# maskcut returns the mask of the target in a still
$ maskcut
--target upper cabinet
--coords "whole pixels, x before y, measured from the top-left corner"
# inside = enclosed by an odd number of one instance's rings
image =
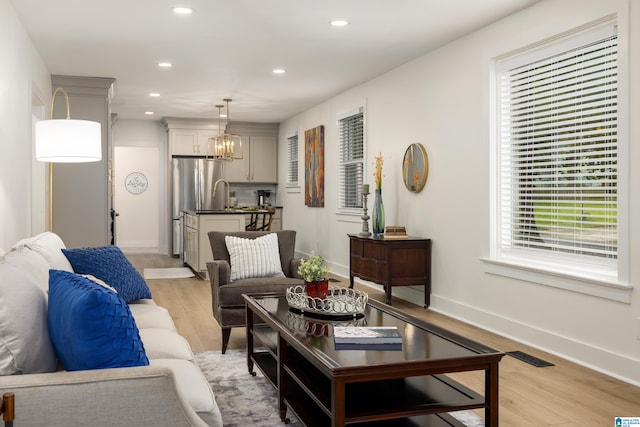
[[[232,122],[227,130],[241,136],[243,148],[243,159],[225,163],[225,178],[232,183],[277,183],[277,153],[278,145],[277,140],[279,128],[279,123],[260,123]]]
[[[277,183],[277,137],[273,136],[257,136],[241,135],[243,147],[243,159],[225,163],[225,177],[229,182],[244,183],[250,182],[261,183]]]
[[[163,122],[167,129],[169,149],[170,156],[178,155],[195,156],[207,156],[207,153],[211,154],[212,150],[209,145],[208,139],[214,137],[219,133],[217,121],[204,119],[191,119],[164,117]]]
[[[224,162],[224,176],[230,183],[277,183],[277,159],[279,123],[270,123],[231,122],[227,127],[227,131],[241,136],[243,148],[243,158]],[[218,125],[214,120],[191,119],[164,117],[163,122],[167,129],[170,156],[205,156],[213,154],[213,148],[209,144],[209,138],[219,135]]]
[[[204,130],[170,129],[169,132],[170,149],[171,155],[189,155],[206,156],[207,152],[211,152],[209,140],[217,135],[217,131]]]

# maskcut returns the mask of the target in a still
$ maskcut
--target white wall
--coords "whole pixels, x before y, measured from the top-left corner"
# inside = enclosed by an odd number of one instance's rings
[[[154,159],[147,160],[156,164],[150,168],[158,170],[161,178],[158,183],[159,187],[159,195],[158,204],[154,208],[154,215],[158,215],[157,219],[158,229],[154,231],[152,230],[134,236],[120,235],[123,241],[129,241],[148,242],[159,239],[159,253],[168,254],[170,236],[169,232],[171,222],[168,216],[169,208],[169,188],[167,184],[168,173],[167,168],[167,136],[165,127],[160,121],[140,120],[117,120],[113,128],[112,140],[114,148],[121,147],[154,147],[158,149],[160,155]],[[119,165],[113,165],[116,170]],[[134,251],[139,251],[139,248]]]
[[[383,197],[387,223],[405,225],[410,234],[433,239],[432,308],[579,362],[640,385],[640,341],[636,337],[640,312],[640,296],[635,291],[629,304],[487,274],[481,258],[490,255],[490,82],[492,58],[569,30],[612,13],[617,13],[621,35],[620,62],[630,61],[629,75],[638,76],[639,35],[632,31],[628,40],[626,34],[630,27],[640,28],[636,1],[630,14],[627,0],[603,2],[599,0],[545,0],[522,12],[497,22],[332,99],[281,124],[279,162],[286,165],[286,137],[325,124],[325,208],[304,207],[304,194],[279,193],[286,212],[284,227],[298,230],[297,250],[303,253],[318,251],[331,262],[336,273],[348,276],[348,233],[360,232],[360,218],[347,222],[336,214],[338,149],[337,144],[336,115],[362,105],[366,106],[367,181],[373,185],[373,158],[380,150],[384,157]],[[407,146],[414,142],[422,142],[429,155],[430,171],[426,186],[420,194],[409,193],[401,182],[401,160]],[[630,260],[636,259],[639,254],[640,209],[636,196],[640,191],[639,171],[630,168]],[[639,165],[640,155],[633,145],[640,135],[640,126],[631,122],[629,164]],[[418,290],[395,289],[394,294],[418,302],[423,298]],[[631,117],[638,117],[638,87],[631,82]],[[632,262],[630,284],[637,282],[640,272]],[[286,182],[286,167],[279,169],[279,182]]]
[[[0,50],[2,57],[0,64],[0,247],[7,249],[18,240],[44,230],[47,224],[42,223],[47,216],[41,211],[45,208],[46,192],[46,164],[33,162],[32,145],[32,117],[41,118],[50,99],[51,86],[49,73],[18,18],[9,0],[0,0]],[[32,225],[32,212],[35,219]],[[32,108],[34,102],[36,107]]]

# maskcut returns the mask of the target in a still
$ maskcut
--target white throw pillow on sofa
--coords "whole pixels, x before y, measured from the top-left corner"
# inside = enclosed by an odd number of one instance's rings
[[[278,241],[278,237],[275,233],[272,233],[253,239],[242,238],[234,236],[225,236],[225,241],[230,257],[230,263],[231,271],[230,280],[232,281],[255,277],[285,277],[281,265]]]
[[[57,368],[57,357],[49,336],[47,318],[47,297],[33,276],[26,271],[3,261],[0,264],[0,332],[0,375],[25,374],[47,372],[54,372]]]
[[[46,292],[48,291],[49,271],[50,267],[46,260],[41,255],[25,246],[19,246],[4,255],[4,262],[13,266],[27,273],[33,277],[40,288]]]
[[[24,245],[40,254],[49,264],[51,269],[73,272],[73,269],[69,261],[62,252],[62,249],[66,249],[66,248],[61,238],[56,234],[52,232],[45,232],[23,240],[16,243],[15,247]]]

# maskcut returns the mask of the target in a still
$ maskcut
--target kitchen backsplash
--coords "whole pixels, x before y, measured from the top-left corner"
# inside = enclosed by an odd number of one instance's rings
[[[233,184],[232,182],[230,189],[232,193],[232,201],[234,192],[239,206],[250,206],[257,205],[258,201],[258,190],[263,190],[270,191],[269,203],[273,206],[277,206],[277,185],[273,184]]]

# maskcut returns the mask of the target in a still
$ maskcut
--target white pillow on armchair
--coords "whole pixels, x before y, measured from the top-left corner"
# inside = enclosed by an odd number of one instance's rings
[[[275,233],[271,233],[254,239],[249,239],[232,236],[225,236],[225,241],[230,258],[231,274],[230,280],[233,281],[255,277],[285,277],[282,269],[279,250],[278,238]]]

